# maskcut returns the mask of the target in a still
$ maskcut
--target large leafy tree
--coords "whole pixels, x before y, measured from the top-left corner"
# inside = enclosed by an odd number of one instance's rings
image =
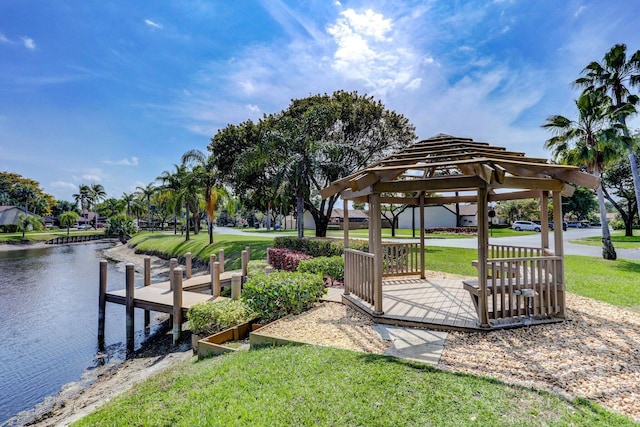
[[[614,123],[621,111],[612,107],[610,101],[602,92],[594,91],[584,91],[575,102],[578,114],[578,120],[572,120],[560,115],[550,116],[542,127],[548,129],[554,133],[553,137],[546,141],[545,148],[552,150],[554,159],[562,163],[584,167],[588,173],[601,177],[608,161],[616,158],[618,154],[616,142],[621,125]],[[602,185],[599,185],[596,191],[599,205],[602,229],[603,258],[612,260],[616,259],[617,255],[612,244],[606,216],[606,210]]]
[[[618,212],[625,225],[625,236],[633,236],[633,221],[637,207],[637,201],[632,183],[633,178],[628,158],[622,157],[609,164],[603,176],[603,188],[605,197]],[[611,195],[607,189],[611,191]]]
[[[415,129],[404,116],[386,109],[383,104],[372,97],[355,92],[337,91],[332,94],[316,95],[302,99],[292,100],[288,108],[280,113],[265,117],[257,124],[250,123],[229,127],[216,134],[208,148],[220,161],[232,164],[226,166],[232,175],[237,171],[250,171],[262,177],[260,193],[285,203],[293,197],[296,201],[299,223],[302,228],[301,206],[310,212],[316,222],[316,236],[325,236],[332,210],[339,196],[335,195],[325,200],[320,200],[319,191],[334,181],[345,177],[395,150],[416,140]],[[256,156],[259,152],[263,154],[263,165],[269,166],[256,168]],[[241,188],[235,187],[237,194],[244,194]],[[245,155],[247,150],[255,152],[250,156]],[[233,148],[240,150],[234,153]]]
[[[6,171],[0,171],[0,205],[15,205],[23,207],[28,211],[40,215],[50,215],[52,207],[56,204],[54,197],[44,192],[38,181],[24,177],[19,174]]]
[[[632,175],[636,200],[640,200],[640,177],[634,144],[626,125],[626,119],[637,111],[632,106],[637,104],[639,100],[638,96],[630,92],[629,88],[640,85],[640,49],[627,58],[627,46],[623,44],[616,44],[605,54],[601,62],[594,61],[587,65],[582,72],[583,76],[574,82],[578,86],[582,87],[587,91],[597,91],[606,94],[612,98],[614,106],[617,110],[616,118],[622,126],[622,132],[623,138],[619,138],[622,146],[626,148]]]

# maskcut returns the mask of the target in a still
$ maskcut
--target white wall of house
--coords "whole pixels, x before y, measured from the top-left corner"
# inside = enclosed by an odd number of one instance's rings
[[[443,206],[440,205],[436,206],[425,206],[425,227],[456,227],[456,217],[455,213]],[[398,220],[398,228],[403,229],[412,229],[412,217],[415,211],[415,228],[420,229],[420,211],[419,207],[414,208],[410,207],[399,215]]]

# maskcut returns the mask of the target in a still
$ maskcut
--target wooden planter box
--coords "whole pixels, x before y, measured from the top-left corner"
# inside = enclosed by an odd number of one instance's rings
[[[224,354],[224,353],[237,351],[238,349],[223,345],[231,341],[237,341],[242,340],[248,337],[251,330],[251,323],[249,322],[231,328],[199,340],[197,344],[197,353],[199,359],[210,356]]]
[[[256,346],[272,345],[270,346],[289,345],[314,345],[309,343],[268,335],[259,331],[253,331],[249,336],[250,349]],[[292,315],[288,315],[269,324],[274,324],[283,321]]]

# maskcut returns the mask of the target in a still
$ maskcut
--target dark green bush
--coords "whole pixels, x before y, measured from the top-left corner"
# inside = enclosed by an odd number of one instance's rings
[[[312,307],[326,291],[322,276],[318,274],[305,273],[276,272],[268,275],[261,274],[250,277],[243,287],[242,299],[251,310],[259,317],[266,321],[272,321],[290,314],[298,314]]]
[[[324,257],[341,256],[344,252],[344,247],[343,240],[322,238],[310,238],[306,237],[300,238],[292,236],[279,236],[274,239],[274,248],[284,248],[305,253],[314,257]],[[365,240],[350,240],[349,245],[352,249],[367,251],[369,246]]]
[[[300,261],[297,271],[301,272],[321,274],[326,278],[329,278],[331,283],[335,281],[344,282],[344,260],[342,256],[334,256],[332,257],[319,257],[307,260]]]
[[[187,318],[189,321],[191,332],[197,334],[210,335],[252,320],[257,316],[252,311],[243,301],[237,300],[224,299],[211,302],[198,303],[187,310]]]
[[[617,230],[623,230],[625,229],[625,225],[624,221],[620,220],[614,220],[609,222],[609,225],[612,229]]]

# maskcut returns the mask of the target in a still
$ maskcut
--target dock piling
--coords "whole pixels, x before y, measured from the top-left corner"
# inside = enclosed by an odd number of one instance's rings
[[[218,253],[218,261],[220,264],[220,271],[221,275],[225,271],[224,264],[224,249],[220,249]]]
[[[171,258],[170,261],[169,270],[169,274],[170,290],[173,290],[174,285],[173,282],[173,273],[174,269],[178,267],[178,262],[176,258]]]
[[[232,300],[236,300],[240,298],[241,294],[241,289],[242,275],[237,273],[232,275],[231,284],[231,296]]]
[[[151,258],[147,256],[144,259],[144,286],[150,286],[151,282]],[[150,326],[150,311],[145,309],[144,314],[144,325],[146,329]]]
[[[173,345],[175,346],[178,342],[181,334],[182,320],[182,269],[178,267],[173,270],[173,282],[174,286],[173,295]]]
[[[190,279],[192,276],[192,256],[191,252],[187,252],[185,255],[186,276],[187,279]]]
[[[106,307],[107,274],[107,260],[101,260],[99,266],[99,296],[98,341],[98,347],[100,351],[104,351],[105,337],[105,329]]]
[[[214,262],[212,266],[212,295],[215,299],[215,297],[219,297],[221,292],[220,271],[220,266],[219,262]]]
[[[135,332],[134,321],[134,264],[128,263],[126,266],[126,293],[125,297],[126,301],[126,343],[127,353],[132,353],[134,349],[134,336]]]
[[[243,278],[247,276],[247,270],[249,259],[249,253],[246,249],[241,252],[241,273]]]

